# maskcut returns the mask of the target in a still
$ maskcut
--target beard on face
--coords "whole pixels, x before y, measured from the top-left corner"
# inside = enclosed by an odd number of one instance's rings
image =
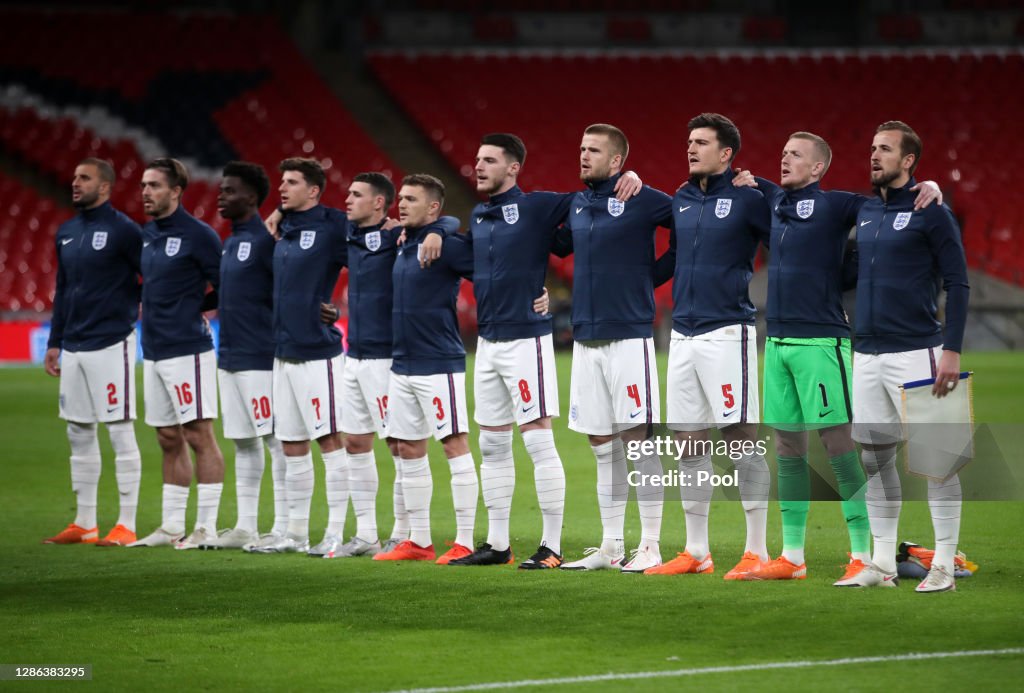
[[[900,174],[899,170],[889,172],[883,171],[877,172],[872,172],[871,177],[871,182],[873,186],[881,188],[884,187],[888,187]]]
[[[73,201],[73,206],[77,209],[85,209],[90,207],[97,202],[99,195],[98,191],[91,193],[82,193],[77,201]]]

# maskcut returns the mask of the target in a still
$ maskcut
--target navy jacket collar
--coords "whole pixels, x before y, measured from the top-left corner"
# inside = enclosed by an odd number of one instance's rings
[[[597,181],[589,181],[585,184],[598,196],[613,196],[615,187],[622,174],[618,173],[605,180]]]
[[[438,220],[436,220],[419,227],[408,227],[405,229],[407,238],[406,245],[417,243],[422,240],[428,230],[435,229],[438,227]]]
[[[351,234],[356,235],[363,235],[373,231],[382,230],[382,227],[386,220],[386,218],[377,223],[365,226],[358,227],[350,223]]]
[[[318,204],[308,210],[300,211],[289,211],[285,217],[291,226],[302,224],[311,223],[319,220],[324,217],[324,207]]]
[[[94,221],[113,213],[113,208],[111,203],[109,200],[91,209],[84,209],[80,210],[81,217],[88,221]]]
[[[804,187],[794,190],[784,190],[787,200],[792,201],[802,200],[811,198],[819,192],[820,188],[820,182],[813,182]]]
[[[232,222],[232,234],[236,235],[247,234],[255,234],[261,232],[266,233],[266,229],[257,212],[248,220],[240,222]]]
[[[732,180],[735,176],[735,172],[728,168],[724,173],[711,175],[707,177],[707,182],[705,195],[711,195],[716,194],[727,187],[731,187]],[[700,189],[700,177],[696,176],[691,176],[690,183]]]
[[[522,195],[523,194],[520,188],[517,185],[504,192],[490,197],[489,202],[490,205],[504,205],[513,199]]]
[[[176,228],[180,228],[181,224],[190,216],[180,204],[173,213],[165,217],[155,220],[155,225],[162,231],[168,230]]]
[[[904,187],[898,188],[890,187],[886,188],[886,196],[884,201],[888,204],[899,204],[914,199],[917,193],[909,190],[917,184],[916,179],[912,176]],[[875,188],[875,193],[881,197],[882,188]]]

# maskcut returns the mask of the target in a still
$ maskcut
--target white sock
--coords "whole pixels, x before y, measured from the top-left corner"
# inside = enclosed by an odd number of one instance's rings
[[[97,492],[101,469],[101,458],[95,424],[82,424],[67,422],[67,434],[71,450],[70,462],[72,489],[76,496],[77,511],[74,523],[80,527],[90,530],[97,527]]]
[[[274,520],[271,532],[283,535],[287,531],[289,511],[286,480],[287,474],[287,464],[281,441],[271,434],[263,437],[264,444],[270,453],[271,459],[271,472],[273,492],[274,512]]]
[[[236,528],[255,534],[259,530],[257,522],[260,488],[265,462],[262,440],[255,438],[235,439],[235,463],[237,514]]]
[[[475,465],[471,454],[468,453],[448,460],[451,472],[451,488],[456,520],[456,533],[455,542],[471,549],[473,548],[475,518],[479,495],[479,484],[477,479]]]
[[[430,505],[432,494],[432,477],[427,456],[418,458],[406,459],[400,459],[399,464],[401,468],[403,493],[410,526],[410,540],[419,546],[425,548],[432,546],[430,522]]]
[[[376,543],[378,539],[376,516],[376,497],[379,484],[377,468],[374,453],[371,448],[370,452],[348,455],[349,465],[349,487],[357,524],[356,536],[369,543]]]
[[[162,529],[171,534],[185,534],[185,518],[190,490],[189,486],[181,486],[164,483],[162,497]]]
[[[487,542],[495,551],[504,551],[510,547],[510,512],[515,483],[515,469],[512,448],[512,431],[495,431],[481,430],[479,441],[481,453],[480,484],[488,518],[488,529]]]
[[[522,433],[523,442],[534,464],[536,492],[543,522],[542,544],[557,554],[561,554],[560,543],[564,512],[564,503],[566,483],[563,465],[554,442],[552,429],[532,429]]]
[[[862,458],[867,478],[866,504],[874,542],[874,551],[872,561],[879,569],[890,573],[896,571],[896,555],[898,524],[902,501],[902,490],[896,463],[896,447],[892,446],[876,450],[863,449]]]
[[[932,564],[942,566],[951,576],[954,572],[954,560],[959,535],[962,499],[962,490],[958,475],[955,475],[943,482],[928,481],[928,503],[931,514],[935,537],[935,552]]]
[[[196,529],[204,528],[216,535],[219,504],[224,483],[197,483],[197,510]]]
[[[710,553],[709,542],[708,520],[713,488],[706,480],[698,485],[698,473],[703,472],[702,479],[710,478],[713,468],[710,455],[682,458],[677,462],[681,478],[680,494],[685,517],[686,533],[685,550],[698,560],[702,560]]]
[[[663,513],[664,491],[663,486],[650,483],[650,477],[662,475],[663,471],[660,458],[656,455],[647,455],[634,462],[634,468],[640,475],[640,483],[636,488],[636,494],[641,524],[641,537],[640,546],[655,550],[659,549],[660,533]]]
[[[407,511],[404,497],[402,475],[402,466],[399,462],[399,458],[392,456],[392,461],[395,467],[395,472],[393,488],[393,507],[394,523],[390,538],[399,541],[403,541],[409,538],[410,528],[410,524],[409,515]]]
[[[325,469],[325,483],[328,511],[328,523],[325,534],[334,534],[339,536],[343,534],[347,512],[349,491],[347,455],[343,448],[335,451],[322,453]]]
[[[738,473],[738,486],[746,522],[746,540],[745,551],[755,554],[763,561],[769,560],[766,543],[768,502],[770,493],[771,477],[767,463],[763,455],[752,454],[735,461],[734,465]]]
[[[115,453],[115,461],[116,477],[119,494],[119,518],[117,523],[134,532],[136,528],[136,519],[141,473],[141,458],[132,421],[124,421],[107,424],[108,434]]]
[[[286,479],[288,506],[288,518],[287,533],[300,540],[308,540],[309,530],[309,518],[311,501],[314,485],[314,471],[311,452],[304,455],[294,457],[286,456]]]
[[[610,552],[624,541],[624,523],[628,489],[626,481],[626,463],[624,449],[619,438],[592,447],[597,463],[597,493],[603,531],[602,546]]]

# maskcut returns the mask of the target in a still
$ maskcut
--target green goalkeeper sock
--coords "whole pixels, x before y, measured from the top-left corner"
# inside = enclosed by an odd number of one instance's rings
[[[866,487],[866,477],[855,450],[829,459],[837,481],[843,515],[847,525],[853,557],[865,560],[869,557],[871,535],[865,499]]]
[[[783,532],[783,556],[795,564],[799,565],[804,563],[803,554],[810,494],[810,475],[806,458],[778,456],[778,483]]]

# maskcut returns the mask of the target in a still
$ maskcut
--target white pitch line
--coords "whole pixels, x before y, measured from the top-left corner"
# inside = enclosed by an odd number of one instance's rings
[[[483,683],[458,686],[407,689],[393,693],[458,693],[466,691],[478,691],[612,681],[680,677],[708,674],[807,668],[829,666],[840,666],[872,663],[914,661],[950,658],[975,657],[1024,654],[1024,648],[995,649],[946,652],[916,653],[823,660],[807,660],[787,662],[770,662],[754,664],[640,672],[612,673],[584,676]]]

